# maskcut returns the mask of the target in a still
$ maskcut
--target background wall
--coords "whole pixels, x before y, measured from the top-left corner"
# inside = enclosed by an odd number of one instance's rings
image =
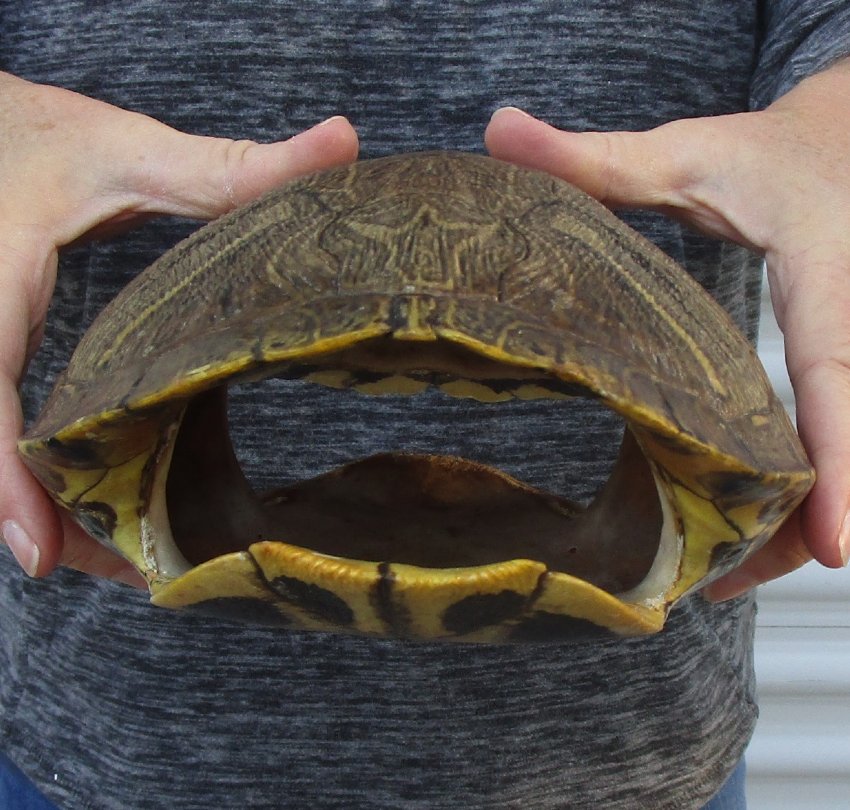
[[[756,733],[747,754],[749,810],[850,810],[850,571],[832,571],[812,564],[790,576],[765,586],[760,590],[756,658],[761,713]],[[777,391],[794,417],[793,396],[785,370],[782,337],[774,320],[766,282],[762,300],[762,323],[759,352]]]

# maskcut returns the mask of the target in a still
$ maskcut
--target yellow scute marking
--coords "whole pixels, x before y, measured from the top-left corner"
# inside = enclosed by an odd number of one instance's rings
[[[248,597],[266,600],[267,592],[257,573],[256,568],[248,552],[236,552],[223,555],[200,565],[179,577],[166,583],[153,582],[151,586],[152,596],[151,601],[158,606],[173,608],[181,608],[211,599],[225,597]]]
[[[513,395],[517,398],[523,400],[545,399],[564,400],[572,399],[569,395],[546,388],[544,386],[531,384],[525,384],[520,386],[513,391]]]
[[[351,378],[351,373],[346,370],[337,370],[329,369],[313,372],[305,376],[305,381],[332,388],[339,389],[344,389],[349,385]]]
[[[467,380],[459,379],[442,384],[440,388],[443,392],[453,397],[460,398],[470,398],[478,401],[487,403],[508,401],[512,399],[512,394],[509,392],[498,392],[483,384]]]
[[[96,486],[89,489],[78,505],[84,510],[86,503],[105,503],[110,505],[115,513],[116,519],[112,542],[123,555],[141,570],[146,568],[140,541],[140,522],[139,511],[141,504],[140,493],[140,483],[151,453],[143,453],[123,464],[107,470]]]
[[[361,393],[375,396],[394,395],[413,395],[424,391],[430,384],[426,381],[418,380],[402,375],[392,375],[373,382],[361,383],[354,386],[355,390]]]
[[[714,548],[721,543],[737,543],[743,539],[730,525],[714,504],[679,485],[674,484],[669,488],[677,512],[682,522],[684,543],[680,575],[673,589],[664,596],[668,602],[678,597],[707,575],[709,569]]]

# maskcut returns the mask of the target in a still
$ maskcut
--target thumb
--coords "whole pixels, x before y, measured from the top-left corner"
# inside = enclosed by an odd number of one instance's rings
[[[204,220],[212,219],[298,176],[353,161],[358,153],[358,138],[351,124],[342,116],[336,116],[286,140],[268,144],[188,134],[171,128],[153,119],[143,118],[128,144],[139,144],[138,159],[129,162],[124,155],[114,155],[111,171],[93,179],[77,197],[79,206],[57,222],[57,211],[52,211],[56,244],[62,245],[83,237],[100,237],[135,225],[151,216],[166,214]]]
[[[734,241],[765,255],[779,322],[785,334],[789,373],[796,392],[799,432],[817,472],[815,487],[791,522],[738,573],[754,582],[779,576],[812,557],[830,567],[846,564],[850,548],[850,421],[843,405],[850,393],[850,355],[846,314],[850,298],[850,250],[846,225],[850,194],[845,167],[850,148],[846,106],[836,103],[850,94],[847,64],[808,79],[763,111],[675,121],[645,132],[577,133],[560,131],[513,108],[496,111],[485,134],[486,147],[494,157],[545,171],[571,182],[612,207],[643,207],[666,213],[712,236]],[[728,579],[712,589],[715,594],[737,592],[739,584]]]
[[[495,111],[485,133],[485,144],[492,157],[554,174],[578,186],[594,197],[610,207],[642,207],[657,208],[674,202],[683,183],[683,173],[669,152],[659,152],[661,143],[677,136],[663,127],[645,132],[573,132],[557,129],[516,108],[508,107]]]
[[[0,225],[36,224],[57,247],[86,235],[129,224],[156,214],[169,214],[201,219],[211,219],[296,176],[356,159],[358,148],[357,135],[347,120],[338,116],[284,141],[269,144],[186,134],[152,118],[59,88],[34,84],[0,72],[0,181],[11,193],[0,196]]]
[[[151,148],[140,161],[129,165],[124,182],[126,187],[144,198],[144,209],[159,213],[171,213],[204,219],[215,217],[297,176],[349,162],[356,158],[358,150],[357,135],[350,123],[343,116],[335,116],[286,140],[263,145],[249,140],[239,140],[189,135],[147,118],[144,125],[156,131],[150,139]]]
[[[34,84],[0,72],[0,185],[8,192],[0,196],[0,482],[0,535],[28,573],[43,576],[59,563],[104,576],[139,583],[126,564],[61,516],[18,457],[16,444],[24,425],[16,387],[40,339],[55,278],[58,248],[79,238],[130,226],[155,214],[173,214],[202,219],[212,218],[300,174],[354,160],[358,148],[356,132],[344,118],[337,117],[285,141],[267,145],[182,133],[160,122],[60,88]]]
[[[743,114],[711,118],[679,120],[642,132],[573,132],[560,130],[537,119],[518,109],[507,107],[495,112],[485,132],[485,144],[492,157],[552,174],[572,183],[611,208],[644,208],[663,212],[713,236],[731,240],[752,248],[764,243],[764,235],[746,202],[732,193],[720,168],[729,164],[728,151],[755,125]],[[736,154],[739,172],[744,156]]]

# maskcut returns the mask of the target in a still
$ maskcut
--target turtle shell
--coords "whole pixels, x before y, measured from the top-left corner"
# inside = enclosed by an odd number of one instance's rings
[[[559,640],[605,634],[634,635],[658,631],[676,600],[739,564],[770,537],[810,489],[814,476],[797,437],[750,344],[716,303],[681,267],[586,194],[550,176],[473,154],[421,153],[364,161],[298,179],[200,229],[145,270],[107,306],[81,341],[37,421],[20,443],[20,454],[50,493],[94,536],[129,559],[148,580],[155,604],[288,627],[407,638],[479,641]],[[607,483],[587,509],[524,484],[497,470],[456,457],[394,454],[372,457],[272,493],[254,493],[243,478],[227,434],[226,385],[276,374],[369,394],[417,392],[434,385],[449,395],[495,402],[515,398],[592,396],[622,416],[626,424],[620,456]]]

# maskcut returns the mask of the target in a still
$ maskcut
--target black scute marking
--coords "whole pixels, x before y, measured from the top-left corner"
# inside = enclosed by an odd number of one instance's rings
[[[379,579],[373,587],[370,596],[370,601],[378,616],[388,629],[390,636],[401,638],[410,636],[411,620],[410,614],[403,604],[397,602],[393,598],[393,591],[396,579],[390,563],[384,561],[378,565]]]
[[[283,600],[300,608],[317,618],[335,626],[348,626],[354,623],[354,613],[347,603],[333,592],[314,584],[308,583],[293,577],[279,576],[268,583],[269,587]]]
[[[234,300],[234,290],[231,282],[225,280],[222,284],[219,290],[218,301],[219,307],[221,312],[224,317],[229,317],[239,312],[239,307]]]
[[[731,570],[741,564],[747,556],[747,554],[755,545],[753,541],[745,542],[723,542],[716,545],[712,550],[709,570],[713,572],[725,572]]]
[[[790,513],[805,495],[806,489],[799,487],[792,487],[781,495],[778,499],[766,499],[765,502],[761,507],[757,518],[760,524],[765,525],[771,525],[775,523],[782,517]]]
[[[669,452],[682,456],[688,456],[692,455],[691,450],[680,440],[660,432],[653,432],[651,435],[653,441]]]
[[[95,468],[101,463],[97,453],[97,446],[92,442],[82,439],[74,439],[66,441],[62,441],[55,437],[50,437],[46,443],[52,454],[61,459],[64,465],[71,468]]]
[[[527,597],[512,590],[504,590],[494,594],[478,594],[465,597],[447,608],[442,617],[443,626],[452,633],[459,635],[467,634],[486,627],[500,624],[521,614],[527,603]]]
[[[115,528],[117,524],[117,514],[112,506],[104,502],[90,501],[76,504],[74,512],[75,517],[82,527],[92,536],[100,540],[110,541],[114,535]]]
[[[607,629],[590,621],[569,616],[554,614],[543,611],[537,611],[517,625],[510,634],[509,641],[526,643],[545,642],[592,640],[600,641],[619,638],[618,635]]]
[[[269,603],[262,600],[249,597],[234,596],[232,597],[216,597],[193,604],[184,609],[190,612],[217,619],[250,624],[270,626],[291,626],[291,620]]]
[[[707,490],[713,494],[713,501],[721,500],[731,508],[737,505],[745,505],[753,501],[768,498],[773,494],[773,488],[767,484],[757,475],[748,475],[738,472],[732,473],[717,471],[702,474],[699,479],[700,484]]]
[[[388,321],[390,328],[394,331],[403,329],[408,325],[410,301],[409,297],[396,295],[391,300]]]

